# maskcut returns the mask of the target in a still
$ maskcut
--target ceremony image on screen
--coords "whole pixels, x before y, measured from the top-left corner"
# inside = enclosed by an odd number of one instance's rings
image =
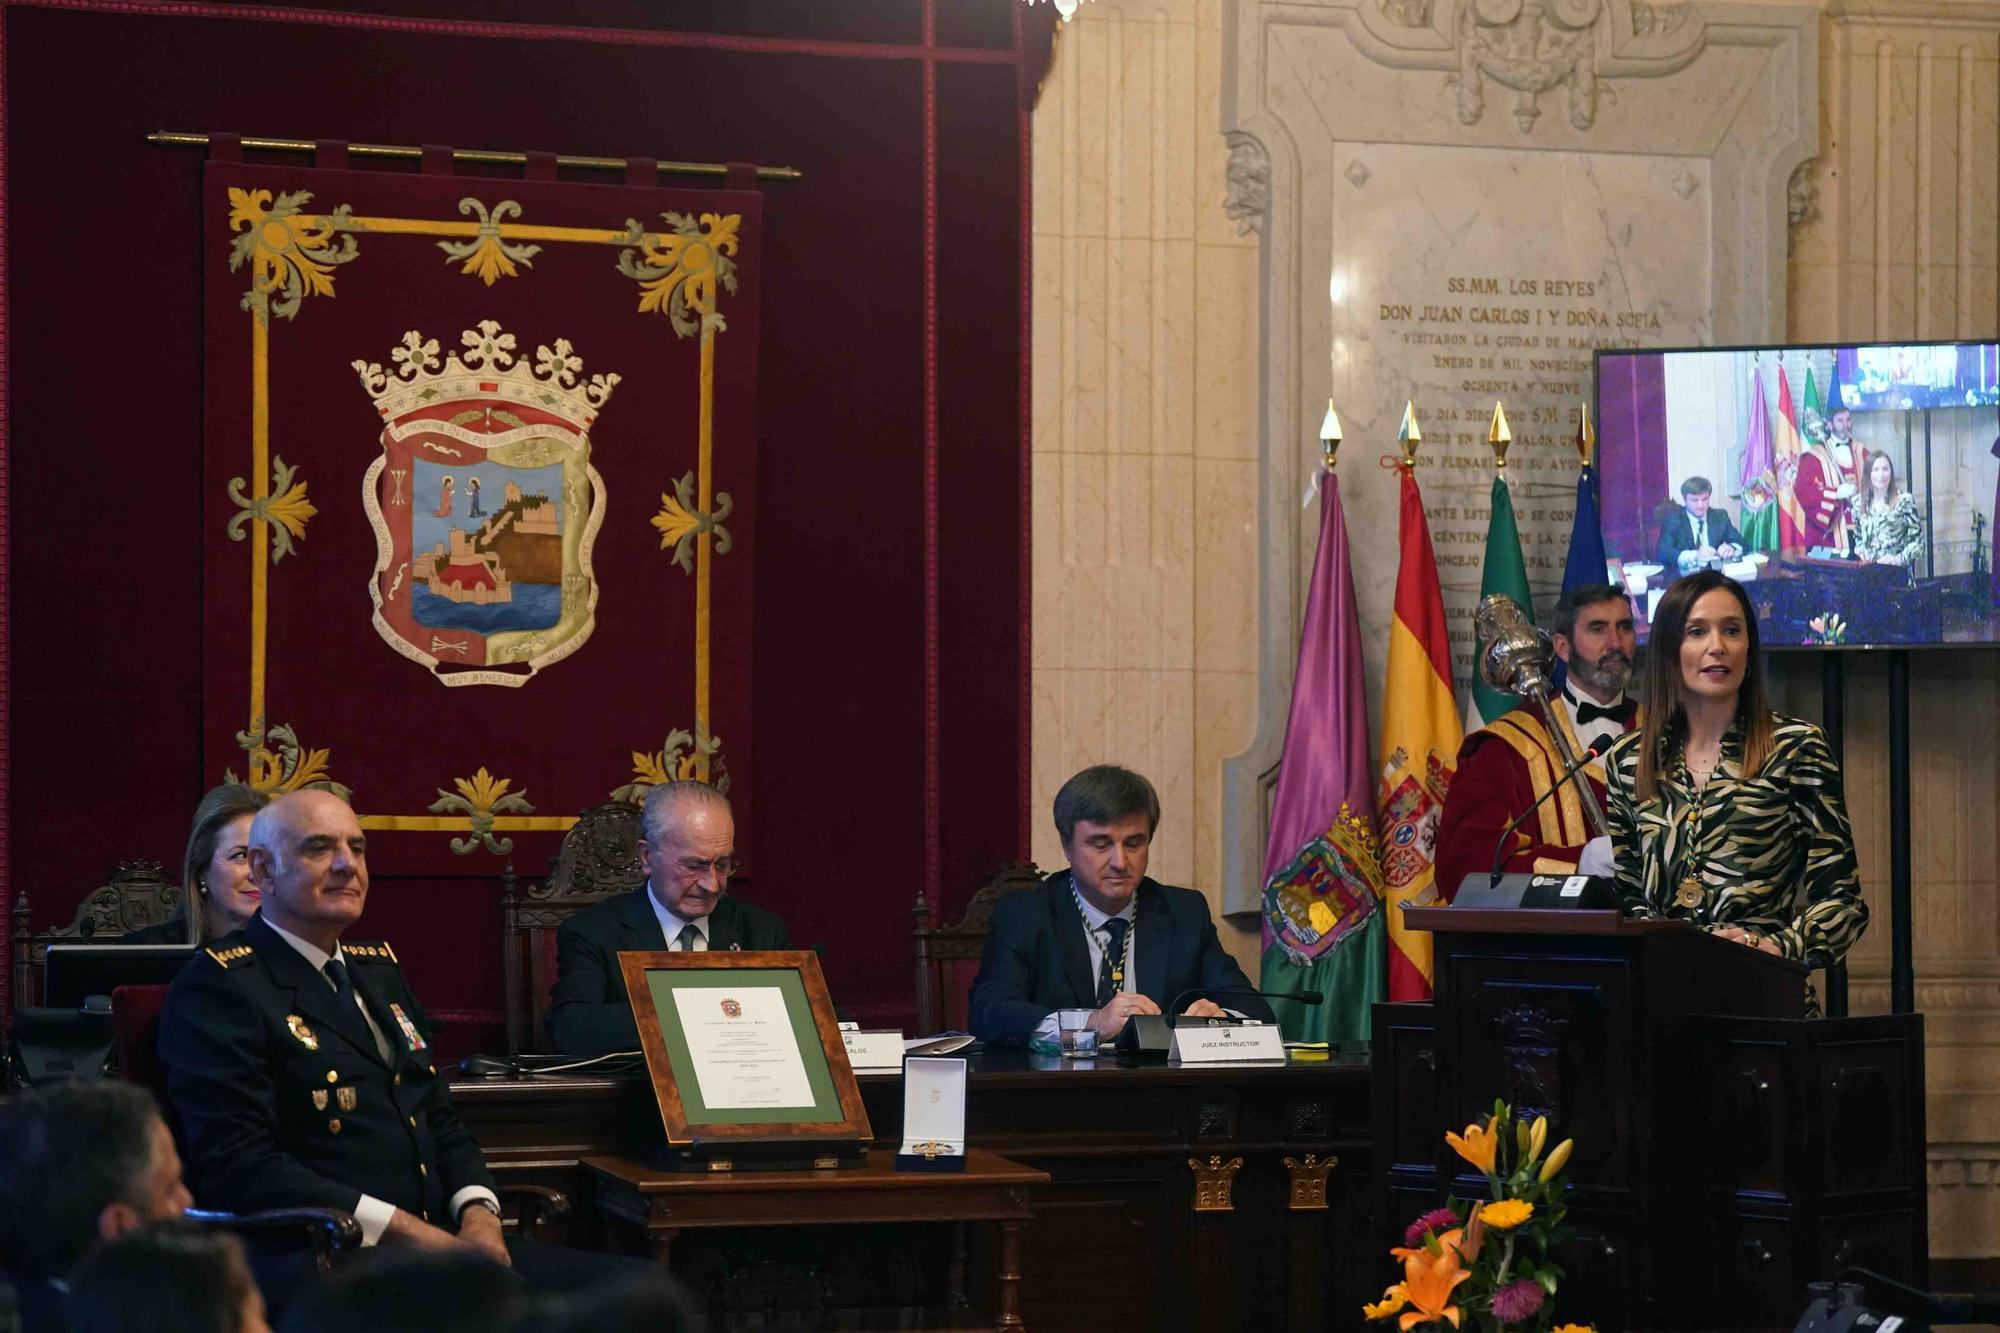
[[[2000,591],[1994,523],[2000,478],[2000,344],[1980,343],[1601,352],[1596,361],[1603,533],[1612,576],[1633,591],[1642,642],[1654,607],[1674,579],[1713,566],[1749,586],[1768,646],[1869,646],[2000,642]]]

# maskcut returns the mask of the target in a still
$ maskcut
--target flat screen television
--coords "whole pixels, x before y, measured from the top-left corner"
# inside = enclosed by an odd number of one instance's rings
[[[2000,643],[2000,539],[1994,524],[2000,501],[2000,341],[1599,351],[1595,366],[1601,520],[1612,579],[1632,590],[1642,643],[1657,599],[1676,577],[1711,564],[1740,580],[1752,594],[1766,646],[1858,647]]]

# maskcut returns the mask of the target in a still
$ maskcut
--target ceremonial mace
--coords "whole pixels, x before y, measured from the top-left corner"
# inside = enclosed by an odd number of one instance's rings
[[[1495,690],[1531,701],[1537,706],[1565,769],[1575,768],[1580,759],[1566,731],[1555,716],[1551,703],[1555,657],[1551,636],[1532,623],[1515,600],[1497,592],[1482,598],[1475,615],[1476,634],[1487,644],[1478,664],[1483,680]],[[1580,779],[1576,783],[1587,823],[1595,836],[1606,836],[1609,825],[1590,783]]]

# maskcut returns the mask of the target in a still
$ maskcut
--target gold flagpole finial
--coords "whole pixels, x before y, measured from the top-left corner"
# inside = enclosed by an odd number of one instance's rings
[[[1513,437],[1501,402],[1497,400],[1489,429],[1488,441],[1494,457],[1496,468],[1504,469],[1506,462],[1506,456]]]
[[[1580,467],[1590,467],[1596,439],[1596,433],[1591,421],[1588,399],[1581,401],[1578,427],[1574,439],[1574,443],[1578,454]]]
[[[1413,400],[1406,400],[1406,406],[1398,432],[1398,439],[1402,447],[1403,461],[1406,466],[1414,466],[1416,447],[1421,441],[1422,437],[1415,417]]]
[[[1341,425],[1332,400],[1329,399],[1327,410],[1320,427],[1319,436],[1323,450],[1323,465],[1327,471],[1332,471],[1336,465],[1338,449],[1343,437]]]

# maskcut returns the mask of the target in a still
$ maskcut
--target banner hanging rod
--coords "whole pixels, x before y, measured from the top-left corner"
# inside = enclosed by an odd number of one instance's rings
[[[423,150],[419,146],[349,143],[346,149],[352,156],[404,160],[421,160]],[[480,164],[525,165],[529,155],[521,151],[452,149],[453,161]],[[313,152],[320,146],[315,140],[244,136],[238,141],[243,149],[260,151]],[[726,164],[659,160],[656,167],[660,173],[724,178],[729,170]],[[629,166],[625,158],[570,155],[556,155],[556,166],[590,170],[623,171]],[[183,132],[159,131],[147,134],[148,143],[174,146],[207,147],[210,141],[208,134]],[[754,173],[759,180],[801,180],[804,174],[796,168],[757,166]]]

